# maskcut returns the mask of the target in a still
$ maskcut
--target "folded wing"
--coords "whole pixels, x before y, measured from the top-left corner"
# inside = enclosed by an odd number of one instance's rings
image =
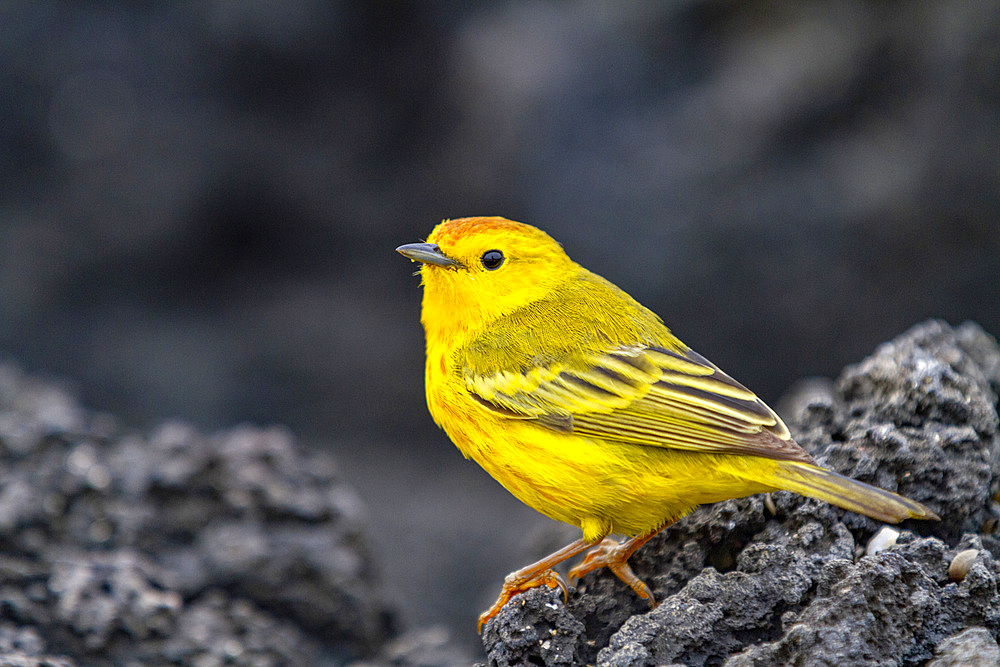
[[[656,346],[629,345],[531,368],[526,372],[501,372],[486,376],[466,374],[466,389],[486,408],[512,418],[534,420],[546,427],[630,444],[672,448],[718,454],[735,453],[811,463],[811,457],[792,440],[782,420],[755,395],[702,356],[687,348],[670,349]]]

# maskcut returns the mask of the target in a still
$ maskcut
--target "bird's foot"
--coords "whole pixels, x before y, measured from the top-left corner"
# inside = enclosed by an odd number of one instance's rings
[[[480,633],[484,624],[499,613],[502,608],[513,596],[539,586],[544,585],[553,588],[559,587],[562,591],[564,600],[568,599],[568,589],[565,579],[553,569],[548,569],[526,577],[517,572],[512,573],[506,577],[498,599],[491,607],[479,616],[478,629]]]
[[[589,550],[586,554],[582,562],[572,568],[569,572],[570,583],[575,584],[576,580],[589,573],[602,567],[607,567],[622,581],[632,589],[639,597],[649,600],[651,607],[655,607],[656,603],[652,592],[648,586],[634,574],[627,562],[629,557],[653,535],[629,539],[622,542],[607,536],[603,541]]]

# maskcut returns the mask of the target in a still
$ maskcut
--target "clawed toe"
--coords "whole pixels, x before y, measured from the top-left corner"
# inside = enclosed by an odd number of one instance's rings
[[[563,594],[564,601],[568,601],[568,589],[565,579],[556,571],[548,569],[528,579],[517,576],[517,573],[513,573],[506,578],[497,600],[491,607],[480,615],[477,628],[480,633],[484,624],[497,615],[506,603],[516,595],[536,587],[544,585],[550,588],[560,588]]]
[[[545,585],[553,588],[557,586],[563,591],[564,600],[568,598],[568,589],[565,581],[552,567],[574,556],[592,546],[593,542],[581,538],[569,544],[546,557],[507,576],[497,601],[479,617],[478,628],[481,633],[484,624],[497,615],[505,604],[515,595],[541,585]]]
[[[571,569],[569,575],[571,583],[592,571],[604,567],[608,568],[640,597],[649,600],[651,607],[655,607],[656,603],[650,588],[633,573],[627,562],[629,557],[659,531],[655,531],[646,535],[630,538],[621,543],[608,536],[595,546],[593,541],[579,539],[544,558],[507,576],[496,602],[478,618],[478,628],[480,632],[488,621],[498,615],[505,604],[516,595],[542,585],[552,588],[560,587],[565,601],[568,601],[568,588],[566,580],[552,568],[556,565],[588,549],[582,562]]]

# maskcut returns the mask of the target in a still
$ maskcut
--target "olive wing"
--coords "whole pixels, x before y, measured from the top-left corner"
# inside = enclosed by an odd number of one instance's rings
[[[812,463],[811,457],[793,441],[781,419],[754,394],[703,357],[689,348],[669,349],[655,346],[629,345],[530,368],[527,372],[503,371],[486,376],[469,373],[465,377],[466,389],[485,408],[512,418],[535,420],[547,428],[637,445],[672,448],[718,454],[735,453]]]

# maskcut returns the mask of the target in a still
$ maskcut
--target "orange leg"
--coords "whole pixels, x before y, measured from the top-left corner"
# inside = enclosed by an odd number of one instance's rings
[[[571,569],[569,574],[572,584],[581,577],[601,567],[608,567],[617,577],[631,588],[639,597],[649,600],[652,608],[656,606],[655,598],[647,585],[634,574],[627,562],[628,558],[654,536],[666,528],[668,524],[648,534],[630,538],[622,542],[607,536],[602,542],[595,546],[587,553],[582,562]]]
[[[551,569],[556,565],[595,545],[594,541],[581,539],[575,541],[542,559],[510,574],[506,577],[500,594],[496,602],[479,617],[478,628],[480,633],[484,624],[499,613],[503,606],[515,595],[541,585],[546,585],[553,589],[557,586],[562,589],[565,598],[568,594],[566,584],[561,575]]]

